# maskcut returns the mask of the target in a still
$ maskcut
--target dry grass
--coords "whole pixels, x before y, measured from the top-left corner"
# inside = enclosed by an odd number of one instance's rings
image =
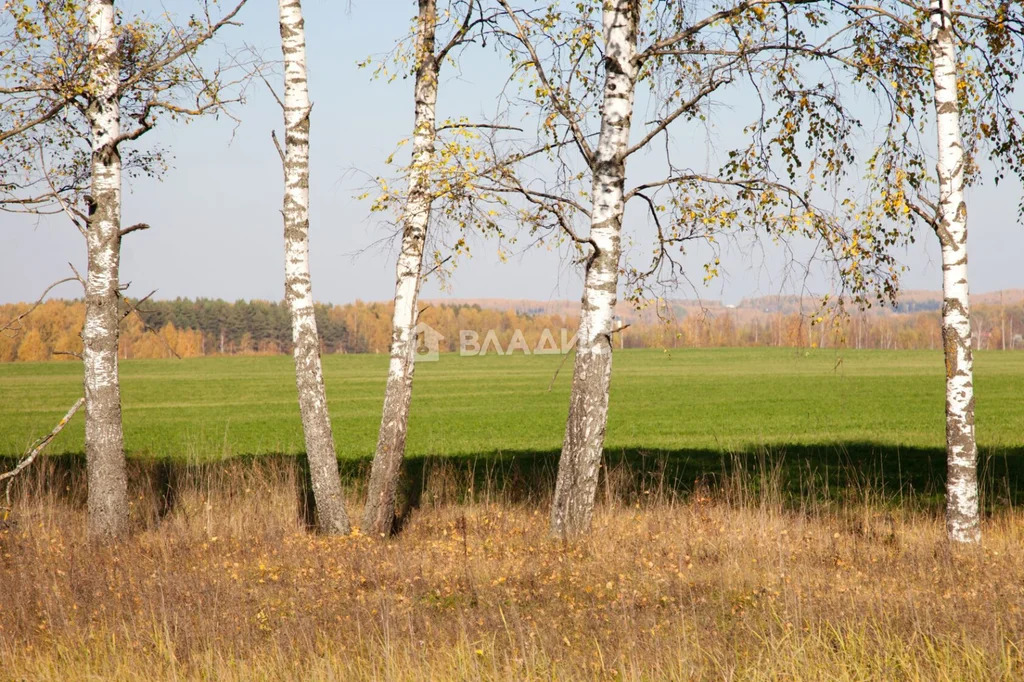
[[[176,477],[174,503],[168,510],[152,486],[136,485],[136,535],[118,545],[91,545],[84,537],[81,480],[44,463],[15,491],[15,514],[0,532],[0,679],[208,679],[214,680],[595,679],[601,680],[764,679],[1018,679],[1023,676],[1024,518],[1011,510],[986,521],[984,548],[960,553],[947,548],[940,519],[926,512],[885,511],[871,504],[813,505],[794,510],[740,482],[698,491],[685,500],[658,499],[628,507],[606,488],[590,541],[570,547],[548,540],[544,503],[450,502],[438,490],[452,487],[451,471],[427,476],[425,504],[410,513],[402,533],[391,539],[318,537],[305,531],[296,505],[297,466],[236,461],[217,468],[193,468]]]

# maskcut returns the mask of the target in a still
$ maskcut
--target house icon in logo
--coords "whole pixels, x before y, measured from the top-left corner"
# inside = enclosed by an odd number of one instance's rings
[[[413,332],[415,340],[415,357],[417,362],[433,362],[439,360],[439,347],[440,343],[445,337],[427,324],[420,322],[414,327]]]

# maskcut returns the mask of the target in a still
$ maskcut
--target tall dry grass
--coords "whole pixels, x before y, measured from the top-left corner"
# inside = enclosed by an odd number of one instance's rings
[[[770,470],[755,480],[739,471],[724,481],[700,482],[686,499],[663,494],[655,485],[623,497],[616,488],[628,485],[629,471],[609,474],[590,540],[567,546],[548,539],[545,499],[521,501],[507,489],[465,492],[466,481],[452,467],[427,468],[418,482],[421,505],[407,514],[403,529],[394,539],[318,537],[307,532],[303,517],[301,468],[288,460],[237,461],[134,476],[134,536],[116,545],[87,542],[81,475],[45,461],[18,485],[0,539],[0,678],[13,680],[136,679],[282,680],[557,679],[634,680],[747,679],[757,680],[1014,679],[1024,678],[1024,559],[1022,514],[1008,510],[986,520],[983,548],[956,552],[946,544],[941,519],[932,512],[874,504],[867,489],[861,502],[785,504]]]

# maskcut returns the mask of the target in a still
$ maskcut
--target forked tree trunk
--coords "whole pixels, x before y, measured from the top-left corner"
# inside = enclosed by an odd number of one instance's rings
[[[317,526],[320,532],[346,534],[350,531],[350,523],[345,508],[322,374],[320,347],[311,287],[308,241],[310,100],[308,95],[304,27],[300,0],[279,0],[280,28],[284,61],[284,97],[285,139],[284,162],[285,189],[283,204],[285,255],[285,296],[291,315],[297,390],[316,511]]]
[[[606,2],[603,16],[606,72],[600,134],[592,165],[593,179],[593,203],[590,233],[593,251],[586,267],[569,411],[551,514],[551,533],[558,538],[573,539],[587,532],[590,527],[606,428],[612,357],[613,319],[617,293],[621,225],[624,209],[625,156],[628,148],[637,68],[633,60],[636,53],[638,10],[636,0],[614,0]]]
[[[951,0],[933,0],[931,47],[938,144],[938,174],[940,198],[936,227],[941,246],[943,281],[943,308],[942,331],[946,371],[946,411],[947,479],[946,517],[948,537],[954,542],[971,543],[979,542],[981,538],[977,473],[977,448],[975,434],[972,355],[967,262],[967,209],[963,194],[965,161],[960,132],[955,37],[952,26]]]
[[[372,467],[363,522],[363,532],[374,535],[389,534],[392,529],[401,463],[404,456],[416,350],[417,305],[424,248],[431,207],[429,180],[436,136],[435,121],[439,66],[435,54],[436,0],[420,0],[416,54],[418,63],[415,85],[415,114],[408,197],[405,208],[402,245],[397,265],[390,363],[378,440]]]
[[[90,74],[92,96],[87,111],[91,137],[91,190],[87,231],[88,271],[86,287],[86,314],[83,330],[84,388],[86,404],[86,448],[88,479],[88,528],[92,537],[113,537],[125,533],[128,523],[126,468],[123,446],[118,366],[120,220],[121,212],[121,162],[117,146],[120,133],[119,70],[113,0],[89,0],[87,8],[89,46],[95,60]]]

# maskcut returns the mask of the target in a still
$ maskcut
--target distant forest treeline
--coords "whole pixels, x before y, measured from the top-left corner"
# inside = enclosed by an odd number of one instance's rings
[[[660,348],[758,346],[875,348],[880,349],[940,349],[939,311],[933,309],[916,312],[872,312],[814,324],[808,315],[740,309],[717,308],[704,313],[689,311],[668,322],[641,315],[624,321],[628,325],[615,341],[616,348]],[[175,299],[174,301],[145,301],[137,314],[129,314],[123,319],[119,349],[121,358],[197,357],[206,355],[275,354],[291,352],[291,327],[287,308],[280,302]],[[528,348],[537,348],[545,329],[551,330],[554,341],[560,341],[562,328],[571,336],[577,326],[577,318],[559,314],[527,313],[484,307],[470,303],[432,305],[423,309],[421,320],[442,335],[441,351],[458,351],[460,330],[475,331],[482,346],[490,330],[502,348],[507,348],[519,329]],[[69,359],[80,353],[84,306],[81,301],[49,300],[0,333],[0,362]],[[392,303],[360,303],[315,306],[323,353],[387,353],[390,346]],[[1024,349],[1024,304],[1008,305],[983,304],[974,306],[975,349]],[[31,304],[0,304],[0,329],[31,309]]]

